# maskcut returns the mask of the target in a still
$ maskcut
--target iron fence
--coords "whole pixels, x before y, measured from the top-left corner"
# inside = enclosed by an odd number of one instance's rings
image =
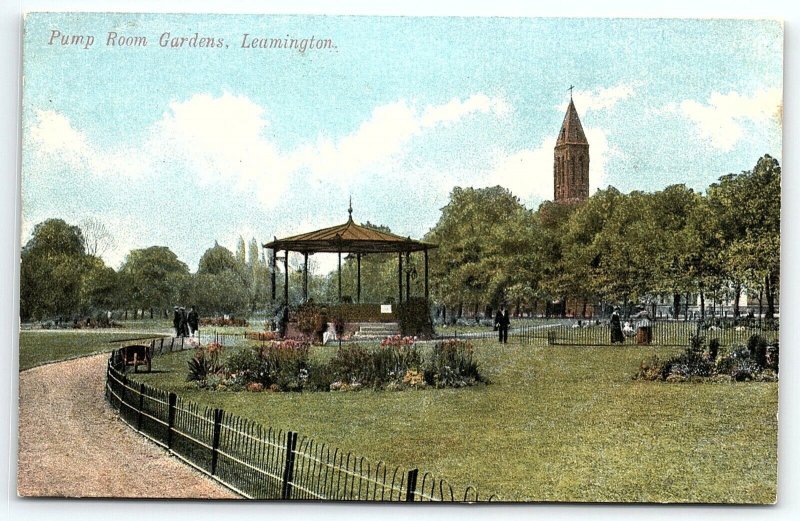
[[[112,353],[108,363],[105,394],[107,400],[126,424],[202,472],[212,477],[244,497],[252,499],[290,499],[352,501],[453,501],[473,502],[498,500],[496,496],[481,497],[473,486],[467,487],[461,495],[445,480],[425,472],[419,480],[419,470],[388,466],[381,462],[374,464],[367,459],[320,443],[291,431],[278,431],[218,409],[204,407],[162,390],[128,379],[121,354],[118,349]],[[189,345],[170,338],[151,341],[151,349],[155,355]]]
[[[685,347],[689,345],[690,338],[696,335],[704,337],[706,341],[717,340],[721,346],[745,345],[750,337],[755,334],[761,335],[771,342],[777,340],[779,332],[777,328],[761,327],[754,325],[714,325],[700,321],[652,321],[650,327],[649,342],[644,342],[642,336],[638,335],[638,324],[632,322],[625,335],[624,345],[643,344],[670,347]],[[550,345],[562,345],[589,346],[612,345],[610,326],[607,321],[576,321],[572,324],[556,324],[538,327],[525,326],[509,333],[509,337],[514,335],[524,343],[531,344],[545,340]]]

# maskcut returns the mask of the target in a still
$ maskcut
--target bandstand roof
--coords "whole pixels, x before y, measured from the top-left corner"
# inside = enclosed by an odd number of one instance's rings
[[[352,218],[352,208],[350,208],[348,221],[343,224],[297,235],[275,240],[262,246],[276,250],[285,250],[306,253],[319,253],[323,252],[338,253],[376,253],[409,252],[420,251],[437,248],[437,244],[423,242],[362,226],[355,223]]]

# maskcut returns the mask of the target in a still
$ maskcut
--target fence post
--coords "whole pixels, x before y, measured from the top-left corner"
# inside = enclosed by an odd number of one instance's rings
[[[122,378],[122,389],[120,395],[120,399],[121,403],[120,412],[122,415],[122,405],[127,405],[126,402],[127,377],[123,371]]]
[[[141,382],[139,392],[139,402],[137,412],[137,431],[142,431],[142,418],[143,416],[142,411],[144,403],[145,384]]]
[[[174,427],[175,419],[177,396],[175,393],[169,393],[168,402],[168,418],[167,441],[167,448],[171,450],[172,449],[173,435],[173,431]]]
[[[216,474],[216,468],[217,468],[221,428],[221,423],[223,415],[223,409],[214,409],[214,425],[212,445],[211,474],[212,476]]]
[[[164,339],[163,336],[160,340],[159,356],[160,355],[164,354],[163,353]]]
[[[416,469],[409,470],[407,479],[406,496],[405,502],[413,502],[415,497],[415,492],[417,484],[418,469],[414,468]]]
[[[287,435],[286,457],[283,478],[282,494],[281,499],[286,500],[291,499],[291,486],[293,475],[297,435],[298,434],[290,431]]]

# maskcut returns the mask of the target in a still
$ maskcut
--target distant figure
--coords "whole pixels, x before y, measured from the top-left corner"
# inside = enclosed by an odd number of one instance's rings
[[[187,320],[189,328],[190,337],[194,337],[199,328],[199,316],[194,306],[191,306],[190,311],[187,316]]]
[[[284,305],[281,311],[281,316],[279,322],[279,334],[281,338],[285,338],[288,330],[289,316],[289,309],[288,305]]]
[[[507,311],[504,305],[498,311],[495,317],[495,327],[498,331],[498,338],[500,343],[507,343],[508,334],[508,330],[510,325],[510,319]]]
[[[187,313],[184,307],[180,307],[180,324],[179,322],[180,335],[179,336],[183,337],[187,337],[189,332],[188,324],[188,320]]]
[[[175,336],[178,337],[181,335],[181,317],[180,308],[177,306],[174,307],[173,325],[175,332]]]
[[[622,326],[618,307],[615,307],[612,313],[610,321],[611,333],[611,344],[620,343],[624,343],[625,337],[622,330]]]
[[[636,333],[635,332],[630,322],[626,321],[624,324],[622,329],[624,336],[628,337],[632,336]]]
[[[650,344],[652,341],[652,327],[650,313],[643,307],[642,309],[636,316],[637,320],[638,318],[637,327],[636,340],[637,344]]]

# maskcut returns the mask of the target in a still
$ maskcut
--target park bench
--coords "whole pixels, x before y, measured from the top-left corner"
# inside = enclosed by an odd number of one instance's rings
[[[119,352],[120,352],[125,370],[129,366],[133,366],[134,372],[138,372],[138,366],[142,365],[146,365],[147,369],[147,373],[151,371],[152,354],[150,345],[129,345],[121,348]]]

